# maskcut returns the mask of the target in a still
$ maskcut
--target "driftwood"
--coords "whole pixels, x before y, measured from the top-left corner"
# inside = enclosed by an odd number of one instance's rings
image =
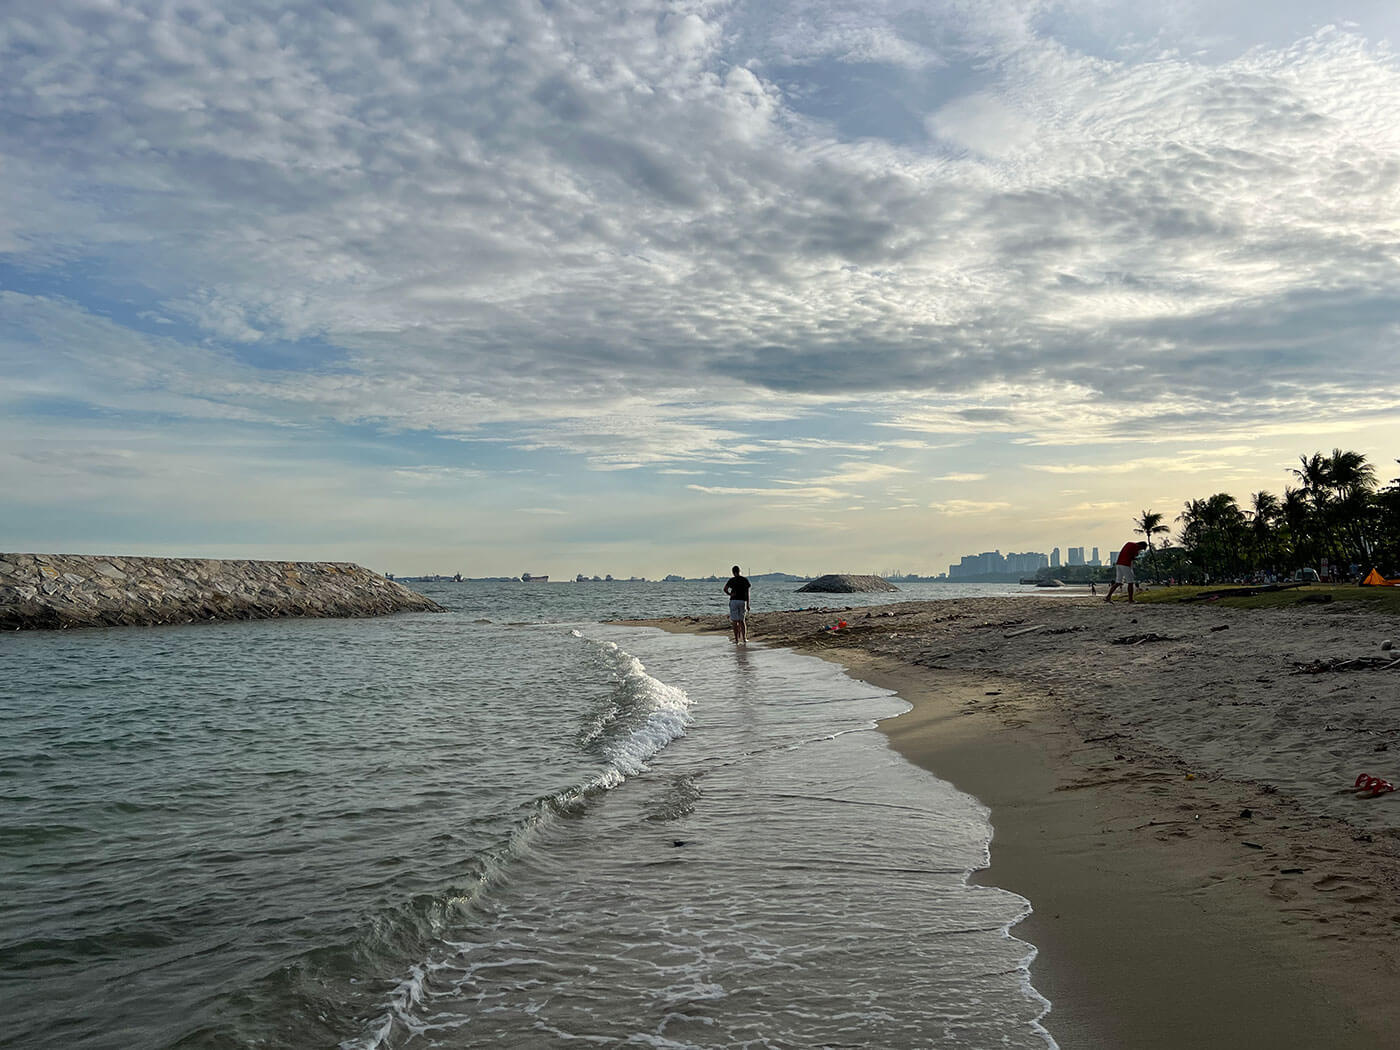
[[[1293,675],[1362,670],[1391,670],[1400,667],[1400,659],[1393,659],[1389,657],[1359,657],[1350,659],[1335,658],[1327,660],[1320,659],[1307,663],[1294,663]]]
[[[1145,633],[1125,636],[1111,640],[1111,644],[1118,645],[1137,645],[1147,643],[1165,642],[1178,640],[1172,637],[1164,636],[1153,633]]]
[[[1239,586],[1201,592],[1196,594],[1179,598],[1180,602],[1192,602],[1214,600],[1230,597],[1250,597],[1262,594],[1279,592],[1294,589],[1304,585],[1302,581],[1285,581],[1262,586]]]
[[[1020,628],[1008,632],[1003,636],[1008,639],[1042,630],[1046,625],[1042,624],[1038,624]]]

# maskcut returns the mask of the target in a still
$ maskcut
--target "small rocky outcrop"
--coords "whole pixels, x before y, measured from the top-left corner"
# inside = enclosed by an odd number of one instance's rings
[[[897,587],[880,577],[873,575],[825,574],[799,588],[797,592],[836,593],[853,593],[891,591],[898,591]]]
[[[302,562],[0,553],[0,630],[163,624],[286,617],[368,617],[406,611],[444,611],[436,602],[354,563]]]

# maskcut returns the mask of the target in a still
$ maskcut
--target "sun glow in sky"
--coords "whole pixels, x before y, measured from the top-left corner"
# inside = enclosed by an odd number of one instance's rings
[[[1400,455],[1400,8],[1393,3],[1251,2],[701,2],[51,0],[5,7],[0,23],[0,550],[349,559],[396,573],[722,574],[737,560],[753,571],[943,571],[963,553],[1121,545],[1142,508],[1175,516],[1186,499],[1283,487],[1300,454],[1340,446],[1364,452],[1388,480]]]

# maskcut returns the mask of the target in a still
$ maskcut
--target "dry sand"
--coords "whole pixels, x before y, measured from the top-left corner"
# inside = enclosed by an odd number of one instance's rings
[[[1297,673],[1318,659],[1382,656],[1382,640],[1400,641],[1400,620],[1345,604],[1248,611],[1197,605],[1104,603],[1101,599],[1057,596],[913,603],[820,611],[754,614],[749,630],[755,643],[790,646],[841,662],[853,675],[899,692],[915,709],[882,725],[897,750],[988,804],[994,829],[991,865],[978,879],[1026,895],[1036,911],[1015,932],[1039,948],[1032,979],[1054,1005],[1046,1025],[1063,1048],[1333,1048],[1400,1044],[1400,793],[1361,798],[1350,787],[1362,771],[1400,783],[1400,668]],[[728,632],[723,616],[647,623],[679,630]],[[835,633],[823,629],[840,618],[851,626]]]

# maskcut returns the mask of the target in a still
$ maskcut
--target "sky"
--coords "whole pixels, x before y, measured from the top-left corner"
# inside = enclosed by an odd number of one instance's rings
[[[964,553],[1121,545],[1144,508],[1174,519],[1189,498],[1283,490],[1300,455],[1339,446],[1364,452],[1387,481],[1400,454],[1400,7],[1391,2],[914,0],[732,2],[48,0],[0,5],[0,550],[350,560],[391,573],[722,575],[737,561],[749,572],[941,572]]]

